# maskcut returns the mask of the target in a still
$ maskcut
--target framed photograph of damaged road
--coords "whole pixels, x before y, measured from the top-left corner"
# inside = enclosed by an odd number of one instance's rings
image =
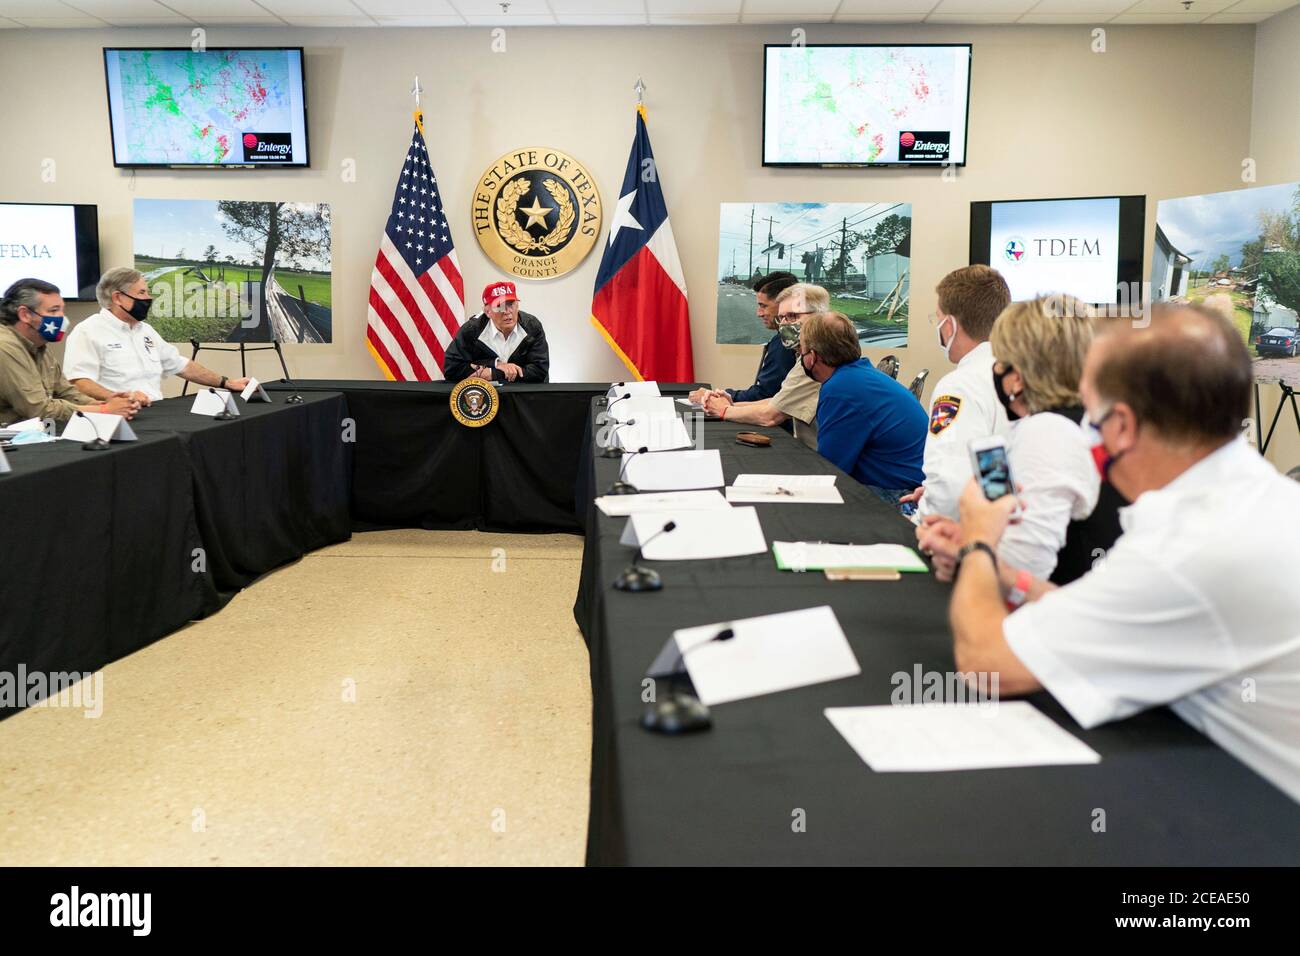
[[[790,272],[802,281],[826,287],[831,296],[831,310],[843,312],[855,323],[863,347],[906,347],[909,317],[911,204],[900,202],[858,203],[780,203],[723,203],[720,208],[717,323],[716,341],[721,344],[763,344],[773,335],[756,315],[755,279],[773,272]]]
[[[233,343],[296,343],[323,344],[332,342],[331,248],[331,217],[329,204],[263,201],[135,199],[134,204],[134,264],[145,276],[155,301],[148,320],[168,342]]]
[[[1186,300],[1217,308],[1234,322],[1252,355],[1255,381],[1300,386],[1300,185],[1293,182],[1159,201],[1151,282],[1151,300]]]

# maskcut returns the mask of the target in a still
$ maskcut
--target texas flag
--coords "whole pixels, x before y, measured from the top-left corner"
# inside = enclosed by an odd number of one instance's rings
[[[676,382],[694,381],[691,339],[686,287],[647,131],[644,110],[638,106],[635,139],[595,285],[591,320],[637,380]]]

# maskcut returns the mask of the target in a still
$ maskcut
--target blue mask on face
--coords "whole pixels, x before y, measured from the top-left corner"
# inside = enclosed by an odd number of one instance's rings
[[[67,330],[68,324],[65,316],[43,316],[38,313],[32,312],[41,320],[37,330],[46,341],[57,343],[62,339]]]

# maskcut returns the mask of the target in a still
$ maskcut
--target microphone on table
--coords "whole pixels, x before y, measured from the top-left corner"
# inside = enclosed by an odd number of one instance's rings
[[[286,404],[303,404],[304,400],[300,394],[294,393],[287,397],[285,401]],[[286,377],[281,379],[281,383],[286,384],[291,386],[295,384],[290,378]]]
[[[234,420],[237,416],[229,411],[229,409],[223,405],[223,408],[221,412],[213,416],[213,420],[222,421]],[[216,389],[209,386],[209,390],[216,396]]]
[[[92,430],[96,437],[92,440],[83,443],[82,450],[93,451],[109,450],[111,446],[109,442],[100,437],[95,421],[80,410],[76,410],[75,415],[84,419],[88,422]]]
[[[600,406],[606,406],[613,403],[610,402],[608,394],[607,394],[598,398],[597,403]],[[611,390],[625,385],[625,382],[611,383]],[[619,397],[628,397],[627,395]]]
[[[632,459],[638,455],[649,452],[648,446],[642,446],[625,456],[624,460],[617,479],[605,493],[607,495],[625,495],[638,493],[637,487],[624,480],[629,465]]]
[[[670,520],[660,529],[639,545],[634,560],[614,582],[614,587],[620,590],[635,592],[660,590],[663,586],[659,573],[653,570],[640,565],[645,547],[663,534],[672,532],[676,527],[676,523]]]
[[[707,730],[713,726],[713,718],[704,702],[697,696],[685,663],[687,654],[716,641],[730,641],[737,633],[728,626],[708,639],[678,652],[676,670],[665,677],[665,692],[660,699],[648,702],[641,716],[641,727],[658,734],[686,734],[698,730]]]
[[[630,419],[624,422],[619,422],[609,429],[608,435],[610,442],[606,445],[601,453],[601,457],[608,458],[617,458],[622,456],[623,451],[617,442],[615,435],[618,429],[636,424],[636,419]]]

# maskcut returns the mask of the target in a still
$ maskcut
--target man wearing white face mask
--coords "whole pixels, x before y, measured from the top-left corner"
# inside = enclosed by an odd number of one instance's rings
[[[988,340],[995,319],[1012,301],[1006,282],[997,271],[985,265],[973,265],[950,272],[937,286],[937,338],[947,358],[958,366],[940,379],[932,391],[929,431],[926,438],[923,467],[925,484],[900,500],[904,503],[915,502],[918,516],[940,515],[956,519],[958,497],[971,475],[968,447],[970,440],[1008,433],[1008,418],[996,396],[992,384],[993,355]]]

